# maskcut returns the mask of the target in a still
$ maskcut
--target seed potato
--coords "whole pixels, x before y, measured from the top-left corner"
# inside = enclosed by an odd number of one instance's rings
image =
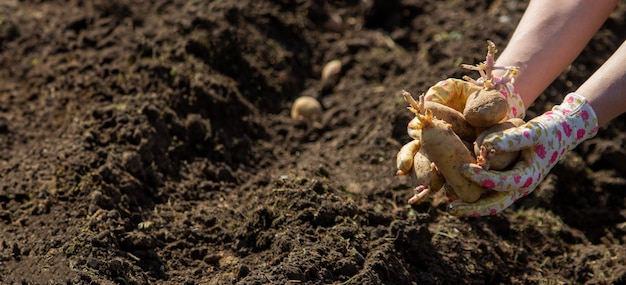
[[[472,155],[463,142],[452,130],[451,125],[441,120],[434,118],[429,118],[427,114],[425,120],[423,120],[422,137],[422,148],[428,159],[434,163],[445,179],[446,183],[453,188],[454,192],[462,201],[470,203],[477,201],[483,192],[483,188],[479,185],[471,181],[461,174],[461,167],[467,163],[475,163],[476,159]]]
[[[492,126],[502,121],[505,117],[509,109],[508,103],[505,97],[498,91],[494,89],[488,90],[482,89],[473,93],[468,97],[463,114],[464,118],[473,126],[479,128],[484,128]]]
[[[292,106],[291,113],[291,119],[299,121],[313,121],[321,117],[322,113],[322,106],[316,98],[309,96],[301,96],[295,100]]]

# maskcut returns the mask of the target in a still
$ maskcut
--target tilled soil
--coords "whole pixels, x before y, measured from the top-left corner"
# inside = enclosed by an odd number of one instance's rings
[[[487,284],[505,283],[592,284],[626,284],[626,131],[624,115],[601,129],[597,136],[567,154],[535,192],[501,214],[482,218],[459,218],[447,214],[445,204],[435,201],[407,206],[415,182],[411,178],[395,176],[395,154],[408,139],[405,125],[412,118],[400,93],[404,89],[419,94],[444,77],[477,76],[459,67],[460,63],[474,64],[484,59],[487,39],[504,48],[527,3],[523,1],[314,1],[50,0],[0,0],[0,283],[43,284]],[[544,112],[583,82],[626,38],[623,1],[575,63],[529,108],[527,119]],[[321,101],[325,112],[318,123],[293,122],[288,111],[295,97],[310,94]],[[331,60],[341,60],[341,71],[323,80],[321,70]]]

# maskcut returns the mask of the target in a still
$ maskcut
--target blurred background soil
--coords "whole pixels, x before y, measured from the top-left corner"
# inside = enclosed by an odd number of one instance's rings
[[[596,138],[587,141],[566,156],[534,193],[495,217],[460,218],[447,215],[444,204],[406,205],[416,181],[395,175],[395,154],[409,139],[405,132],[410,116],[400,92],[405,89],[418,94],[445,77],[477,76],[459,67],[461,63],[474,64],[484,60],[487,39],[504,48],[528,1],[503,0],[487,1],[432,0],[358,1],[113,0],[2,0],[0,8],[0,284],[498,284],[626,284],[626,128],[624,115],[602,128]],[[582,83],[626,38],[623,1],[574,64],[563,73],[529,109],[527,119],[543,113]],[[288,114],[293,100],[302,94],[319,98],[325,112],[317,124],[295,123]],[[343,67],[326,79],[320,77],[324,65],[338,59]]]

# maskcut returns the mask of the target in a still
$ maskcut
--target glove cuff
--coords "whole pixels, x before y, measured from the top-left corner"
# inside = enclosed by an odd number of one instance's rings
[[[556,115],[562,116],[564,119],[561,123],[563,133],[558,135],[562,136],[562,142],[566,144],[567,150],[572,149],[582,142],[595,136],[598,131],[598,121],[596,113],[586,99],[586,98],[576,93],[571,92],[565,97],[561,105],[557,105],[550,111],[546,114],[551,116]]]

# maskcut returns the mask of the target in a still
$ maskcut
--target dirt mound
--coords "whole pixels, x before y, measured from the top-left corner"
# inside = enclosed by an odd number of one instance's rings
[[[625,116],[621,116],[562,160],[535,192],[501,215],[481,218],[456,218],[446,213],[444,204],[407,205],[414,182],[395,175],[395,154],[408,139],[405,127],[411,117],[399,92],[404,89],[419,94],[441,79],[469,74],[458,65],[482,61],[487,38],[503,47],[525,9],[525,3],[506,1],[158,1],[6,1],[0,4],[0,282],[30,284],[287,284],[542,283],[626,283],[626,221]],[[542,113],[590,75],[625,39],[623,2],[580,57],[529,110],[529,117]],[[288,114],[293,100],[303,94],[319,98],[325,110],[319,123],[295,123]],[[339,59],[342,70],[326,79],[320,77],[325,63]]]

